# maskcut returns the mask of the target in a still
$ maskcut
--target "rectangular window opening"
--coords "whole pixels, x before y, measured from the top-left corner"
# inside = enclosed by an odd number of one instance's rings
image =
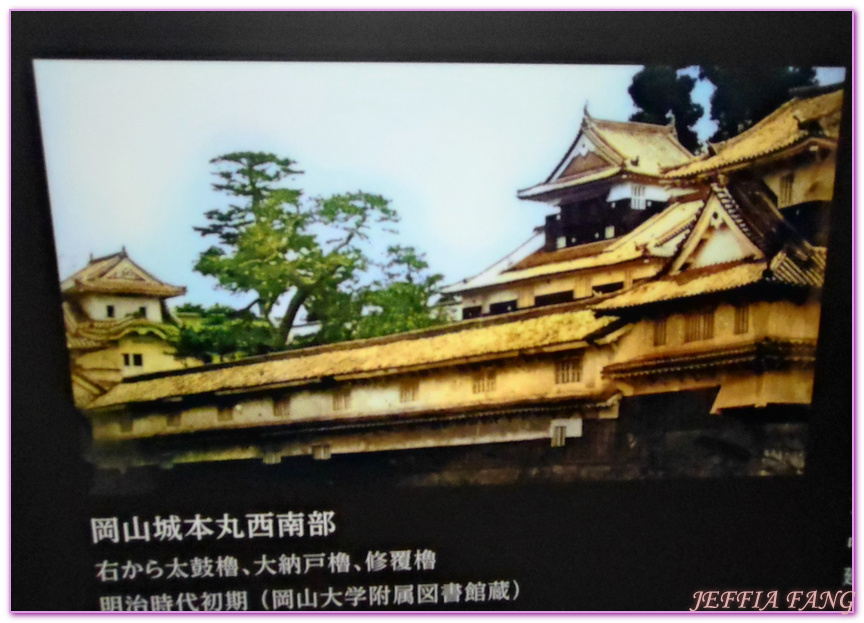
[[[229,406],[227,407],[219,407],[217,414],[217,421],[223,422],[232,421],[233,417],[234,407]]]
[[[166,418],[166,422],[167,426],[172,427],[176,427],[180,426],[182,419],[181,412],[172,413],[168,414]]]
[[[495,391],[496,387],[496,372],[493,370],[484,370],[476,373],[472,375],[472,389],[475,394]]]
[[[494,303],[489,306],[489,311],[490,315],[496,315],[516,311],[518,305],[517,300],[512,300],[496,303]]]
[[[276,401],[274,404],[274,416],[278,418],[285,418],[289,417],[290,413],[290,397],[286,397]]]
[[[737,334],[746,334],[749,330],[749,306],[745,304],[735,306],[734,333]]]
[[[574,293],[572,289],[568,291],[560,292],[542,295],[535,297],[535,306],[539,307],[569,302],[574,301]]]
[[[685,342],[691,342],[712,339],[714,336],[714,311],[710,310],[688,316],[685,322]]]
[[[127,367],[131,365],[131,361],[130,354],[124,352],[123,357],[123,365]]]
[[[551,445],[553,447],[564,447],[566,442],[566,426],[554,426],[552,434]]]
[[[414,380],[412,381],[407,381],[400,384],[400,403],[407,403],[414,402],[417,398],[419,387],[419,381]]]
[[[115,316],[115,309],[114,305],[107,305],[106,308],[106,314],[107,318],[114,318]]]
[[[666,345],[667,337],[667,318],[654,320],[653,331],[653,342],[654,346],[661,346]]]
[[[333,394],[332,402],[333,402],[333,411],[342,411],[348,409],[350,406],[350,399],[351,395],[350,390],[345,390],[340,390]]]
[[[781,177],[780,186],[780,201],[781,205],[788,205],[792,203],[793,197],[794,177],[794,173],[790,173]]]
[[[469,307],[464,307],[462,310],[462,319],[465,320],[476,318],[482,316],[482,306],[473,306]]]
[[[580,355],[556,362],[556,384],[565,384],[581,382],[582,378],[582,373],[583,357]]]
[[[133,366],[138,367],[142,367],[143,365],[143,355],[141,354],[133,354],[132,356]]]

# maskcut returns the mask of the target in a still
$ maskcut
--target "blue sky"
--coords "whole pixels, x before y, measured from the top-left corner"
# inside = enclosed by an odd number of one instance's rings
[[[199,253],[211,244],[191,229],[204,223],[203,212],[224,204],[224,197],[211,190],[210,158],[234,151],[267,151],[296,160],[304,173],[297,182],[311,196],[359,190],[385,195],[402,217],[398,242],[424,251],[433,270],[444,275],[446,284],[477,273],[523,243],[550,210],[540,204],[516,200],[515,191],[545,179],[577,133],[585,101],[595,117],[625,120],[635,111],[626,90],[639,66],[588,66],[92,61],[45,60],[36,62],[37,87],[60,275],[65,277],[87,264],[89,256],[117,252],[124,244],[131,257],[162,280],[189,288],[181,302],[243,304],[252,297],[233,297],[214,288],[214,281],[191,270]],[[823,84],[843,79],[843,70],[819,70]],[[707,110],[710,85],[700,84],[693,95]],[[709,120],[696,125],[702,139],[714,132]]]

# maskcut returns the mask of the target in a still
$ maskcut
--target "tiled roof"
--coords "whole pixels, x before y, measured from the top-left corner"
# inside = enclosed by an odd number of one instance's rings
[[[586,110],[579,133],[561,161],[545,181],[532,187],[518,191],[517,195],[524,199],[539,198],[547,193],[609,179],[617,175],[660,177],[665,169],[681,165],[692,159],[693,155],[678,142],[674,126],[592,119]],[[555,175],[566,162],[583,135],[602,151],[611,160],[609,167],[586,171],[578,175],[562,177]]]
[[[587,127],[604,142],[622,156],[624,169],[634,173],[651,176],[657,176],[666,168],[684,163],[692,158],[692,154],[678,142],[674,127],[670,125],[661,125],[633,122],[621,122],[596,119],[589,119]]]
[[[744,263],[735,262],[730,265],[720,265],[699,269],[694,269],[641,284],[628,291],[592,306],[599,312],[612,312],[667,301],[691,298],[708,294],[733,290],[761,282],[803,287],[821,287],[824,279],[825,253],[823,249],[815,250],[807,264],[794,260],[782,251],[770,263],[763,261]]]
[[[644,283],[615,297],[603,301],[594,306],[597,311],[617,310],[665,301],[694,297],[715,292],[732,290],[761,281],[768,266],[764,261],[742,264],[736,263],[730,267],[728,266],[689,270],[679,274]]]
[[[513,271],[519,271],[547,264],[564,262],[575,259],[595,255],[604,250],[615,241],[611,239],[566,248],[549,252],[541,249],[530,255],[506,270]]]
[[[123,294],[148,296],[167,298],[185,294],[186,288],[172,285],[162,282],[128,258],[125,250],[116,254],[91,260],[86,267],[72,275],[61,283],[61,291],[64,295],[88,293]],[[123,262],[126,270],[111,274]]]
[[[724,142],[712,144],[710,153],[676,168],[666,167],[665,178],[683,178],[720,170],[751,161],[802,143],[808,139],[823,139],[836,142],[838,136],[843,98],[843,90],[839,90],[809,98],[794,98],[742,133]]]
[[[379,338],[338,345],[293,351],[269,357],[264,360],[248,359],[235,364],[200,368],[184,373],[170,373],[154,378],[120,383],[90,406],[98,408],[126,403],[152,401],[170,397],[283,384],[315,382],[323,378],[344,375],[386,375],[407,371],[413,368],[491,360],[527,351],[536,351],[545,347],[581,342],[587,338],[610,330],[613,319],[596,317],[592,312],[583,310],[541,315],[509,322],[487,323],[468,322],[452,325],[444,330],[419,331],[394,338]]]
[[[568,248],[553,252],[536,252],[511,268],[496,274],[486,273],[449,288],[448,292],[462,292],[535,278],[615,265],[646,258],[666,258],[674,254],[702,206],[702,201],[688,201],[671,205],[661,212],[651,217],[627,234],[615,239]],[[665,235],[674,230],[675,235],[668,239]]]

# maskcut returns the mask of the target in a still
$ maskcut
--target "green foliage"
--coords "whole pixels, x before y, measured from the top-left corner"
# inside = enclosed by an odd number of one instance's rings
[[[442,276],[429,273],[425,257],[413,248],[394,245],[387,248],[387,262],[380,267],[381,277],[367,285],[343,284],[342,288],[323,289],[310,299],[308,318],[322,323],[322,330],[316,335],[296,340],[298,344],[309,345],[375,337],[436,326],[448,322],[446,317],[441,311],[430,309],[429,300],[436,295]]]
[[[790,99],[789,90],[798,87],[815,85],[817,76],[813,68],[779,67],[748,65],[732,67],[704,66],[700,68],[700,79],[707,79],[717,87],[711,98],[711,118],[718,123],[718,131],[708,140],[715,142],[729,139],[750,127]]]
[[[215,305],[207,309],[199,305],[184,305],[175,310],[181,313],[192,313],[196,312],[200,315],[194,321],[181,324],[179,334],[173,341],[176,352],[175,356],[179,358],[194,357],[206,363],[232,360],[240,357],[261,354],[278,350],[277,333],[269,323],[258,318],[249,312],[239,312],[227,306]]]
[[[710,118],[718,124],[718,130],[708,141],[715,142],[729,139],[750,127],[790,99],[789,89],[816,84],[816,74],[813,68],[779,67],[748,65],[744,66],[699,66],[699,80],[708,80],[716,87],[710,101]],[[628,91],[638,110],[629,120],[658,124],[668,123],[667,114],[671,111],[674,116],[679,141],[694,153],[700,146],[693,128],[704,112],[701,106],[692,102],[692,92],[697,80],[690,76],[677,73],[680,68],[665,66],[647,66],[635,75]]]
[[[678,74],[676,68],[668,66],[647,66],[634,76],[628,91],[638,111],[630,117],[631,121],[663,125],[670,123],[667,116],[670,111],[674,116],[676,130],[679,142],[691,152],[696,152],[699,147],[699,141],[693,127],[702,116],[704,111],[702,106],[692,101],[692,92],[697,80],[690,76]]]
[[[212,188],[233,198],[229,205],[204,213],[208,224],[194,229],[217,242],[200,254],[194,270],[217,279],[218,287],[236,294],[251,294],[255,297],[245,309],[231,313],[220,307],[204,310],[207,320],[193,330],[190,324],[184,334],[189,353],[196,351],[223,358],[237,352],[248,354],[283,348],[301,310],[306,309],[308,318],[322,320],[322,332],[313,339],[322,343],[428,326],[437,321],[430,313],[428,302],[440,277],[427,275],[428,264],[416,251],[396,246],[389,248],[386,260],[376,262],[370,241],[392,233],[399,216],[385,197],[360,191],[307,199],[300,189],[284,186],[300,174],[294,161],[267,153],[237,152],[212,159],[217,179]],[[288,303],[282,319],[274,318],[276,307]],[[243,343],[238,333],[249,330],[251,336]]]

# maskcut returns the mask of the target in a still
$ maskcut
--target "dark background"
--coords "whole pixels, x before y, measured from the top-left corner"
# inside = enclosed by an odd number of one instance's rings
[[[439,570],[426,581],[518,580],[522,593],[512,609],[551,610],[682,610],[692,607],[694,590],[839,588],[851,557],[845,543],[851,534],[851,249],[852,227],[851,158],[851,12],[770,13],[394,12],[386,13],[78,12],[12,12],[12,386],[12,610],[78,610],[98,607],[93,564],[105,554],[90,545],[88,517],[235,512],[324,508],[337,511],[339,530],[327,543],[336,551],[426,547],[438,551]],[[795,478],[712,479],[415,489],[391,487],[368,466],[369,457],[335,458],[313,480],[285,465],[276,468],[255,464],[193,466],[131,476],[128,495],[101,493],[92,470],[80,457],[89,435],[84,421],[73,408],[31,59],[35,58],[572,63],[764,64],[846,66],[847,85],[820,338],[806,476]]]

